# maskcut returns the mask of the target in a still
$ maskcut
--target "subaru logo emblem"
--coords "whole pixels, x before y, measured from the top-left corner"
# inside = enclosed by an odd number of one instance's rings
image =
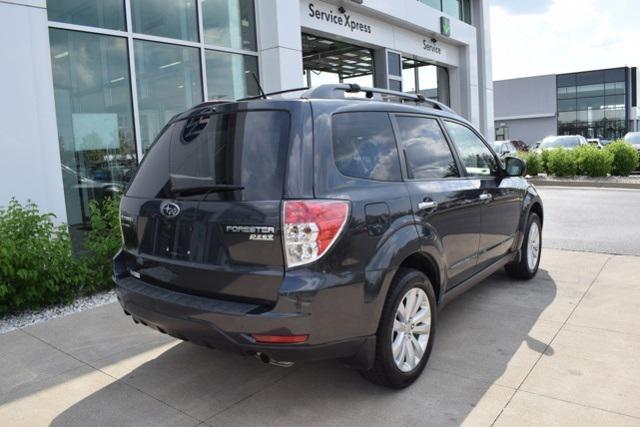
[[[174,218],[178,216],[180,212],[180,207],[176,203],[170,202],[166,202],[166,201],[161,203],[160,207],[160,211],[162,215],[168,218]]]

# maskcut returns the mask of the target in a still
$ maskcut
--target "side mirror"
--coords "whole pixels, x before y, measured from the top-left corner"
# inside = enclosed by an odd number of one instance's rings
[[[510,177],[520,177],[526,175],[526,162],[520,158],[514,157],[506,157],[504,160],[506,175]]]

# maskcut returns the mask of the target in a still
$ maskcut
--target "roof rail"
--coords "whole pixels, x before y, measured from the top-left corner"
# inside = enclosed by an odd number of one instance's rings
[[[453,113],[455,113],[453,110],[441,102],[429,99],[420,94],[412,94],[384,89],[367,87],[362,87],[357,84],[325,84],[307,90],[302,96],[303,98],[314,99],[343,99],[345,93],[359,93],[364,92],[366,97],[370,99],[382,99],[382,95],[393,96],[405,100],[411,101],[417,104],[425,103],[430,104],[436,109]],[[377,98],[375,95],[379,95]]]

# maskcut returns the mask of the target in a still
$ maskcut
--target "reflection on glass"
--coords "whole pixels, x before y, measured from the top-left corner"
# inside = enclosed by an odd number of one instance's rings
[[[199,52],[197,48],[186,47],[145,41],[135,40],[134,45],[136,76],[140,122],[140,128],[142,147],[145,152],[164,125],[175,115],[186,110],[202,101],[201,73]]]
[[[137,163],[135,153],[132,119],[132,109],[126,40],[122,38],[56,29],[50,29],[50,36],[54,89],[65,198],[69,225],[79,226],[88,224],[88,204],[91,199],[101,200],[121,191],[132,175]]]
[[[455,177],[459,175],[455,161],[440,126],[435,119],[397,116],[397,123],[407,165],[408,172],[410,179],[429,179]]]
[[[615,83],[606,83],[605,87],[605,91],[606,95],[624,95],[625,93],[625,83],[623,82],[617,82]]]
[[[427,98],[437,100],[448,105],[451,102],[448,95],[449,91],[449,80],[446,68],[430,64],[420,61],[408,58],[403,58],[403,69],[402,73],[403,79],[403,91],[411,93],[419,93]]]
[[[52,21],[118,30],[125,30],[125,21],[124,4],[122,0],[48,0],[47,7],[48,19]]]
[[[418,0],[421,2],[438,10],[442,9],[441,8],[441,0]]]
[[[257,50],[256,43],[256,35],[254,7],[254,0],[203,0],[201,5],[204,33],[204,42],[208,44],[236,49],[249,50],[253,51]]]
[[[558,88],[558,98],[561,99],[571,99],[576,97],[576,89],[575,85],[570,87],[564,87]]]
[[[259,90],[255,80],[251,73],[258,77],[258,70],[257,57],[252,56],[207,50],[205,54],[206,66],[208,98],[210,100],[220,99],[225,100],[233,100],[243,98],[249,96],[259,95]]]
[[[387,113],[375,112],[339,113],[333,116],[333,127],[334,135],[333,142],[334,160],[339,171],[346,176],[383,181],[401,181],[399,157],[390,119]]]
[[[133,24],[133,31],[139,33],[191,41],[198,41],[198,34],[196,16],[195,0],[131,0]]]
[[[577,98],[577,110],[598,110],[604,108],[604,97],[596,97],[592,98]]]
[[[569,111],[573,111],[577,110],[576,99],[562,99],[558,101],[558,111],[562,112]]]
[[[604,95],[604,83],[600,84],[596,84],[581,86],[577,86],[577,97],[595,97]]]
[[[609,139],[616,139],[622,137],[626,131],[626,98],[625,69],[618,69],[557,76],[558,94],[558,134],[563,135],[580,135],[591,138]]]
[[[497,162],[492,153],[484,143],[472,130],[467,127],[457,123],[445,121],[445,125],[450,136],[459,153],[463,164],[468,175],[473,176],[490,176],[497,174]]]
[[[457,18],[461,18],[461,13],[460,0],[442,0],[442,11],[445,13]]]
[[[576,121],[577,119],[577,114],[574,110],[574,112],[560,112],[558,115],[558,121],[561,123],[572,123]]]
[[[388,74],[394,76],[401,76],[401,59],[400,55],[392,52],[388,52]]]

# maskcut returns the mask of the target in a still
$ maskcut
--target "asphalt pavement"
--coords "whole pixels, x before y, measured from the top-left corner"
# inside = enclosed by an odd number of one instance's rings
[[[640,190],[555,187],[537,187],[543,200],[545,213],[543,232],[543,246],[551,248],[628,255],[640,255]]]

